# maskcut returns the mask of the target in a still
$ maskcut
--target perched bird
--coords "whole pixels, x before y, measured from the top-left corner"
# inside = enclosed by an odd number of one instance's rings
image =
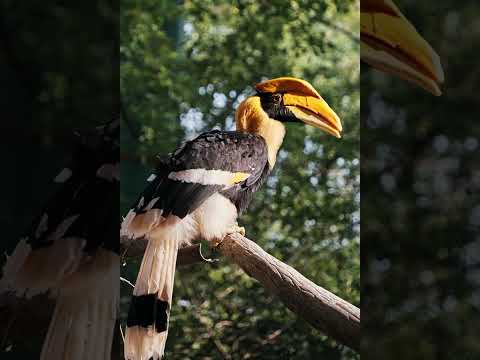
[[[204,239],[216,245],[229,233],[245,231],[237,225],[237,217],[246,209],[254,194],[263,184],[275,165],[277,153],[284,139],[286,122],[301,122],[311,125],[339,138],[342,130],[341,120],[312,86],[306,81],[289,77],[283,77],[256,84],[257,93],[243,101],[236,110],[236,131],[212,131],[204,133],[192,140],[185,143],[166,159],[160,161],[154,173],[148,178],[149,184],[124,219],[121,228],[121,234],[130,238],[146,237],[148,243],[137,278],[129,310],[124,346],[125,358],[131,360],[159,359],[163,356],[168,329],[177,252],[180,247],[198,239]]]
[[[404,16],[391,0],[361,0],[361,59],[375,68],[390,73],[419,86],[437,96],[441,95],[441,85],[444,81],[444,72],[438,55]]]
[[[119,121],[115,120],[86,133],[78,134],[76,148],[70,163],[53,179],[57,190],[6,261],[0,283],[0,293],[10,293],[15,296],[28,298],[41,293],[47,293],[56,299],[55,308],[41,352],[41,360],[110,360],[119,298],[119,242],[118,238],[119,176]]]

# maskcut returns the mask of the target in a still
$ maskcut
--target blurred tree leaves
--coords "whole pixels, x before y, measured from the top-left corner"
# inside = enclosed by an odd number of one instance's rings
[[[121,97],[124,113],[122,128],[122,180],[121,203],[123,215],[145,185],[145,180],[157,154],[166,154],[182,141],[212,128],[234,129],[234,110],[243,99],[253,93],[252,85],[263,79],[281,76],[296,76],[310,81],[343,120],[345,132],[341,141],[319,131],[295,124],[289,125],[276,170],[240,221],[247,228],[247,235],[275,256],[295,267],[312,280],[351,302],[359,304],[359,41],[359,1],[206,1],[192,0],[180,2],[144,0],[121,2]],[[235,267],[223,261],[215,265],[201,264],[178,270],[166,356],[181,359],[357,359],[357,355],[332,341],[292,314],[257,283]],[[124,276],[134,281],[140,264],[131,261],[124,268]],[[122,288],[122,316],[125,320],[131,288]]]

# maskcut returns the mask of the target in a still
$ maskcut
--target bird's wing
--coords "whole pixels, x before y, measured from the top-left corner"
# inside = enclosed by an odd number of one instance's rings
[[[88,273],[84,268],[88,264],[97,266],[95,260],[99,253],[105,253],[107,257],[116,258],[119,251],[118,232],[118,214],[111,209],[118,207],[119,179],[119,146],[118,142],[119,126],[118,121],[112,121],[87,133],[79,134],[75,151],[70,162],[54,179],[58,189],[49,200],[20,241],[3,268],[3,276],[0,282],[0,293],[4,290],[13,290],[19,295],[31,296],[53,289],[63,289],[68,279]]]
[[[26,235],[27,243],[31,245],[33,249],[50,247],[57,239],[72,237],[84,239],[86,244],[82,250],[88,253],[93,252],[100,246],[118,253],[118,215],[111,209],[118,206],[119,178],[119,153],[118,134],[119,126],[118,121],[112,121],[85,134],[79,135],[77,146],[69,164],[58,173],[54,180],[58,187],[57,191],[34,222]]]
[[[163,217],[172,214],[182,218],[196,209],[209,197],[215,193],[234,188],[239,188],[251,186],[258,180],[267,164],[267,148],[264,140],[260,136],[238,132],[212,131],[203,134],[191,141],[187,142],[167,159],[161,162],[156,171],[149,179],[150,183],[138,200],[134,209],[134,213],[143,213],[152,209],[159,209]]]

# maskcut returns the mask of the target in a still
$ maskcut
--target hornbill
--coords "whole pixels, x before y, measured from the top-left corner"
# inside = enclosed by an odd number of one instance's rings
[[[254,194],[263,184],[275,165],[277,153],[284,139],[286,122],[301,122],[311,125],[339,138],[342,130],[341,120],[313,87],[306,81],[289,77],[281,77],[256,84],[256,94],[243,101],[236,110],[236,131],[212,131],[204,133],[185,143],[172,154],[160,161],[154,173],[148,178],[149,184],[124,219],[121,228],[121,235],[131,238],[146,238],[148,242],[137,278],[128,315],[124,347],[125,358],[131,360],[159,359],[163,356],[167,334],[170,309],[172,304],[172,295],[177,252],[180,247],[202,238],[216,245],[229,233],[237,232],[244,233],[244,229],[238,226],[237,217],[246,209]]]
[[[55,308],[41,352],[41,360],[110,360],[113,336],[119,299],[119,251],[118,230],[119,222],[117,210],[119,202],[119,121],[115,120],[78,135],[74,153],[69,163],[54,179],[56,191],[9,257],[3,269],[3,276],[0,282],[0,293],[9,293],[14,296],[28,298],[41,293],[47,293],[56,299]]]
[[[361,0],[361,59],[375,68],[396,75],[421,87],[437,96],[441,95],[440,87],[444,80],[444,72],[438,55],[416,30],[413,26],[404,16],[391,0]]]

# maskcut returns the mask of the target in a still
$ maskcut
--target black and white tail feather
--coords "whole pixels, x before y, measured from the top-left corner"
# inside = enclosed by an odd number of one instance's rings
[[[54,180],[58,185],[58,190],[16,248],[5,264],[0,282],[0,293],[10,292],[19,297],[30,298],[36,294],[47,293],[57,301],[41,353],[41,360],[78,360],[82,359],[109,360],[115,323],[117,316],[119,289],[118,218],[114,209],[118,208],[119,179],[118,120],[97,128],[93,131],[78,138],[78,146],[69,166],[63,169]]]
[[[267,164],[268,158],[265,141],[261,137],[245,133],[212,131],[186,143],[168,158],[161,161],[154,174],[148,178],[149,183],[134,208],[130,210],[124,219],[121,228],[121,235],[128,238],[146,238],[148,243],[136,281],[128,316],[124,347],[125,359],[136,360],[160,359],[164,355],[172,298],[177,252],[179,248],[198,239],[213,241],[221,239],[235,227],[237,217],[246,207],[252,195],[264,181],[269,169]]]
[[[169,313],[172,302],[173,287],[178,247],[184,239],[188,239],[189,236],[183,225],[160,226],[160,230],[147,233],[148,243],[135,286],[129,312],[125,337],[125,359],[160,359],[164,352],[167,337]]]
[[[151,209],[152,201],[145,207],[143,206],[144,200],[140,199],[139,205],[145,212],[139,215],[132,209],[122,223],[121,235],[131,238],[145,237],[148,242],[135,285],[129,311],[124,342],[124,355],[126,359],[138,360],[161,359],[163,355],[167,338],[169,316],[172,300],[177,253],[180,246],[189,242],[194,231],[192,222],[190,218],[181,221],[171,217],[167,219],[161,215],[163,211],[159,209]]]

